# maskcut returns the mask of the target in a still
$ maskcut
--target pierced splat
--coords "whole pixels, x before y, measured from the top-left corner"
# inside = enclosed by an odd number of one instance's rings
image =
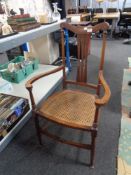
[[[87,82],[87,61],[90,50],[90,33],[88,33],[85,35],[79,34],[77,37],[78,47],[77,45],[78,51],[78,61],[77,76],[77,82]]]
[[[100,62],[99,67],[99,72],[102,71],[103,71],[104,61],[105,54],[106,40],[106,32],[108,28],[109,30],[109,24],[105,22],[101,23],[91,27],[90,26],[85,28],[86,27],[80,26],[74,26],[68,23],[62,23],[61,25],[62,33],[61,37],[62,36],[61,40],[62,42],[62,54],[63,64],[65,67],[65,53],[64,42],[64,38],[63,29],[66,29],[74,33],[77,37],[77,53],[78,61],[77,70],[77,74],[76,81],[68,80],[66,78],[65,68],[63,71],[64,76],[63,79],[63,86],[65,89],[67,84],[72,84],[84,86],[90,87],[97,90],[97,95],[101,94],[100,93],[100,90],[101,84],[98,79],[98,84],[96,85],[92,84],[87,82],[87,66],[88,56],[90,53],[90,49],[91,33],[96,33],[100,31],[101,29],[103,32],[103,36],[102,45]]]

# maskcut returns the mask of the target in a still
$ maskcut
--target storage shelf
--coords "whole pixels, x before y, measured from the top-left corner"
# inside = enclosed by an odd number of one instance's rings
[[[41,100],[45,99],[54,91],[61,81],[62,80],[62,76],[63,72],[61,71],[58,72],[53,74],[52,74],[46,77],[42,78],[35,83],[34,82],[33,89],[34,94],[38,94],[35,97],[36,106],[37,105],[39,105],[41,101]],[[8,93],[7,94],[21,97],[26,98],[29,100],[29,104],[31,104],[29,94],[25,87],[25,83],[30,79],[35,76],[42,73],[50,71],[56,68],[57,68],[57,66],[45,65],[40,65],[38,70],[37,70],[29,76],[24,80],[18,84],[12,83],[13,89],[13,90]],[[31,116],[31,109],[11,130],[0,142],[0,152],[4,149],[11,140],[24,125],[29,119]]]
[[[40,37],[48,34],[55,31],[60,29],[60,23],[65,22],[65,20],[60,20],[60,21],[49,25],[45,25],[35,29],[25,32],[21,32],[13,36],[8,37],[6,38],[0,39],[0,53],[4,52],[13,48]],[[36,98],[35,98],[37,106],[41,101],[41,100],[46,98],[54,91],[61,81],[62,79],[62,71],[56,72],[58,73],[53,74],[41,79],[35,83],[34,84],[34,90],[33,88],[34,94],[37,94]],[[18,96],[25,98],[26,98],[29,100],[29,104],[30,102],[29,94],[25,87],[25,85],[26,81],[30,79],[32,77],[41,73],[50,71],[51,70],[56,68],[56,66],[46,65],[40,65],[39,69],[37,70],[20,83],[18,84],[16,84],[12,83],[13,87],[13,91],[7,94]],[[7,145],[17,133],[24,125],[28,120],[31,116],[31,109],[12,129],[0,142],[0,153]],[[43,95],[41,97],[41,90]]]
[[[61,20],[57,22],[52,24],[46,25],[44,25],[38,28],[30,30],[31,31],[21,32],[15,35],[9,37],[3,38],[0,39],[0,53],[4,52],[18,46],[30,41],[34,39],[38,38],[47,34],[51,33],[60,29],[60,23],[64,22],[66,20]]]

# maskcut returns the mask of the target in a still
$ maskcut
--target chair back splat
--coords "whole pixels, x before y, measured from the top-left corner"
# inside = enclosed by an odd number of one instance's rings
[[[90,27],[74,26],[70,24],[66,23],[62,23],[61,25],[62,33],[64,28],[72,32],[76,35],[77,35],[77,57],[78,61],[77,72],[76,83],[87,83],[87,66],[88,56],[90,53],[90,45],[91,33],[95,33],[99,31],[99,30],[103,30],[103,41],[102,45],[101,56],[99,70],[103,70],[104,60],[105,55],[106,39],[106,32],[109,27],[108,23],[105,22],[101,23],[92,27]],[[65,64],[65,50],[63,42],[64,42],[64,34],[62,34],[62,40],[61,38],[62,44],[62,57],[64,60],[64,66]],[[67,82],[65,83],[68,83],[68,81],[66,81],[66,79],[63,80]]]

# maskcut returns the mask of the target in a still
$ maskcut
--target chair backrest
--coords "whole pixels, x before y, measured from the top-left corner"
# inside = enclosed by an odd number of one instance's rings
[[[107,13],[111,13],[118,12],[118,9],[116,8],[107,8],[106,12],[107,10]]]
[[[131,12],[131,7],[127,7],[129,8],[125,8],[124,7],[123,12]]]
[[[76,14],[76,9],[68,9],[68,14]]]
[[[77,50],[78,62],[77,73],[76,82],[87,83],[87,59],[90,52],[90,40],[92,32],[95,33],[99,31],[100,30],[107,31],[108,27],[109,29],[109,24],[105,22],[96,25],[92,27],[90,26],[91,27],[74,26],[70,24],[66,23],[62,23],[61,25],[62,31],[62,52],[63,64],[65,64],[65,56],[64,39],[64,33],[63,29],[66,29],[76,34],[77,38]],[[105,51],[106,39],[106,32],[103,32],[103,41],[101,53],[101,58],[99,68],[99,70],[103,70],[104,60]]]
[[[101,8],[97,8],[93,9],[94,13],[103,13],[103,9]]]
[[[79,8],[79,13],[84,13],[82,12],[89,13],[93,10],[90,8]]]
[[[86,11],[88,13],[92,12],[92,9],[91,8],[87,8]]]

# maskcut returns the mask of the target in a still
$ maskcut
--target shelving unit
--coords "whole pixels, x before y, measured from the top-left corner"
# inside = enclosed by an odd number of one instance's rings
[[[42,100],[46,98],[54,91],[61,81],[62,77],[62,71],[61,71],[54,74],[48,76],[41,79],[35,83],[34,84],[34,89],[33,87],[34,94],[38,94],[37,95],[35,99],[36,104],[38,105],[41,101]],[[56,68],[56,66],[46,65],[40,65],[38,70],[37,70],[20,83],[18,84],[12,83],[13,89],[12,91],[7,94],[21,97],[26,98],[29,100],[29,104],[30,102],[29,94],[25,87],[25,83],[31,78],[36,75],[40,74],[41,73],[50,71]],[[0,152],[2,151],[11,140],[24,125],[28,120],[31,116],[31,109],[30,112],[23,117],[9,133],[1,140],[0,145]]]
[[[8,50],[20,45],[24,43],[32,40],[50,33],[60,29],[60,23],[64,21],[65,20],[62,20],[60,21],[50,25],[42,26],[40,28],[34,29],[30,31],[26,32],[22,32],[16,35],[1,39],[0,40],[0,53]],[[35,101],[36,99],[36,104],[38,105],[42,99],[46,98],[54,91],[61,81],[62,77],[62,71],[61,71],[51,75],[50,75],[47,77],[41,79],[36,83],[34,85],[34,90],[37,95]],[[26,81],[30,79],[32,77],[41,73],[49,71],[56,68],[56,66],[46,65],[40,65],[39,69],[37,70],[20,83],[18,84],[16,84],[12,83],[13,89],[14,90],[7,94],[23,97],[28,99],[30,104],[30,100],[28,92],[25,87],[25,85]],[[0,152],[4,149],[11,140],[24,125],[28,120],[31,116],[31,109],[15,126],[0,142]],[[41,90],[43,95],[42,97],[41,95]]]
[[[0,39],[0,53],[4,52],[18,46],[35,39],[48,34],[60,29],[60,23],[64,22],[66,20],[61,20],[57,22],[52,24],[46,25],[44,25],[40,27],[29,31],[23,32],[21,32],[15,35],[8,37]]]

